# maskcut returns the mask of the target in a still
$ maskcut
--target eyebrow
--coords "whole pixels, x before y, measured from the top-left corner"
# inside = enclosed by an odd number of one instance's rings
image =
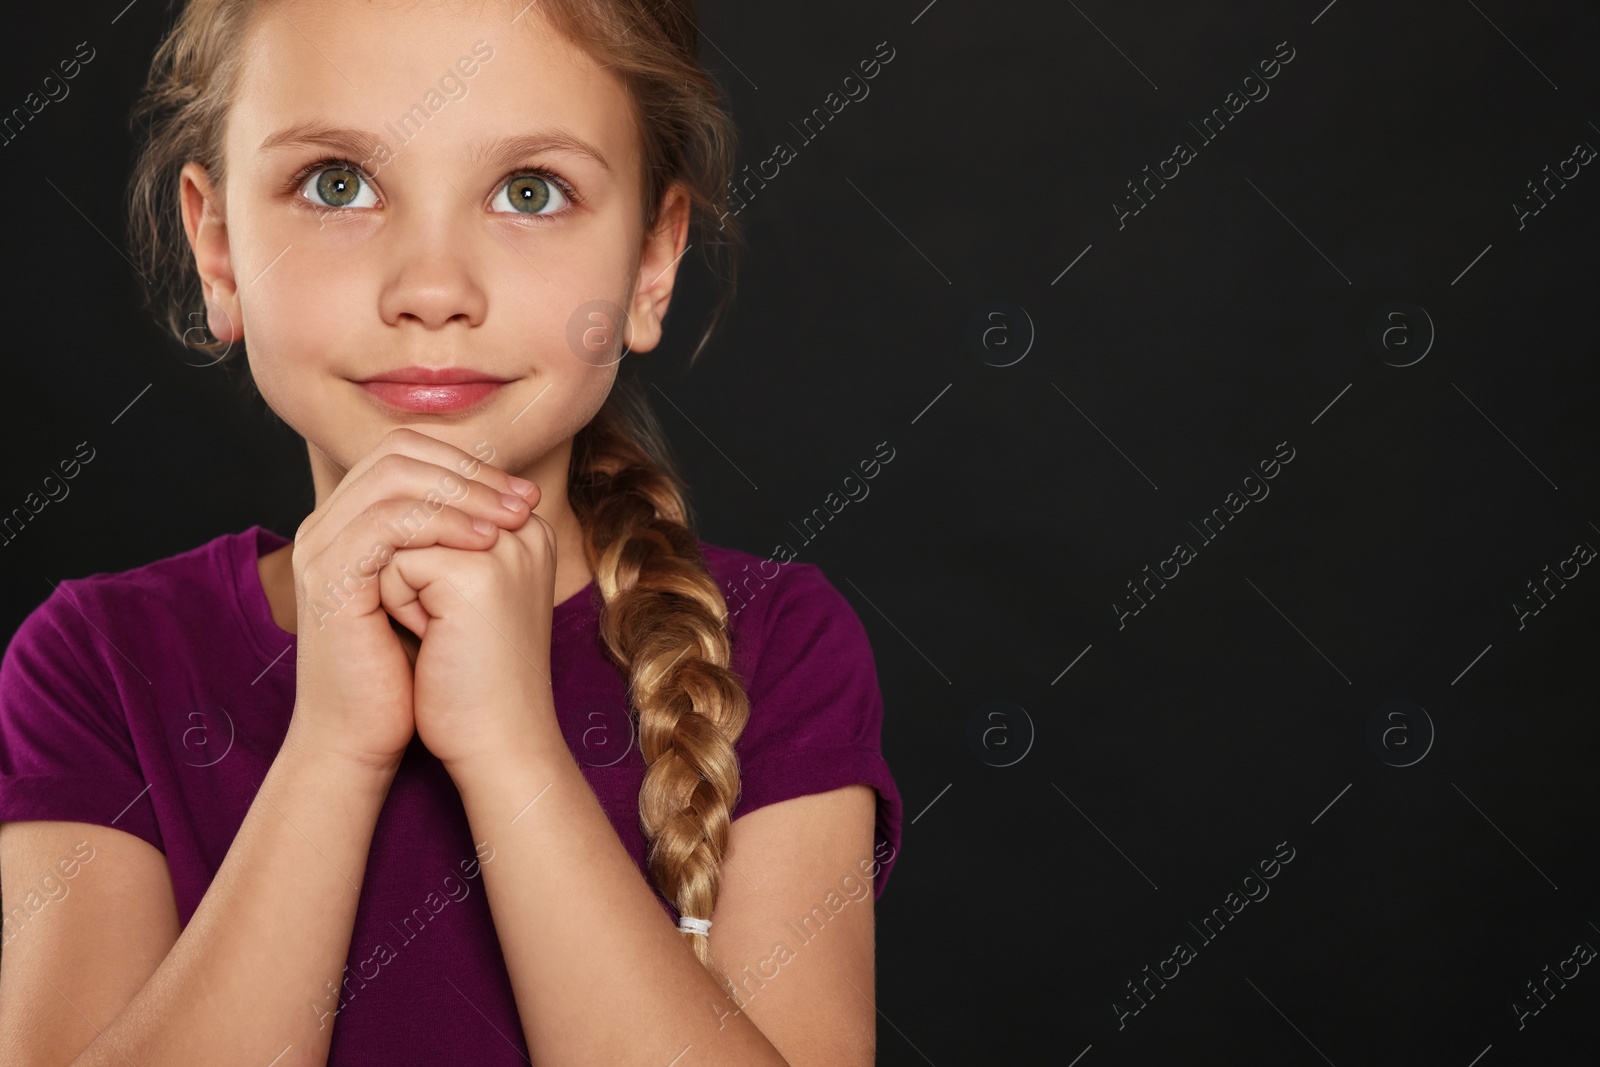
[[[527,134],[510,136],[475,144],[469,151],[468,158],[476,165],[492,164],[508,168],[529,156],[550,152],[561,152],[588,157],[609,173],[613,168],[599,149],[564,127],[557,126]],[[353,128],[332,126],[322,122],[304,122],[286,128],[266,137],[259,147],[263,151],[283,147],[300,148],[319,147],[366,159],[376,155],[382,141],[371,133]]]

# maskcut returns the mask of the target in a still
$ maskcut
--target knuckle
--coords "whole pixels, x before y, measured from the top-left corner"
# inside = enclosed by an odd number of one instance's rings
[[[469,490],[469,479],[448,465],[440,465],[434,473],[433,486],[444,498],[453,502],[465,497]]]
[[[419,441],[425,438],[425,435],[409,427],[396,427],[389,430],[381,440],[380,444],[385,447],[396,448],[404,448],[413,446]]]
[[[370,469],[373,474],[384,480],[389,480],[395,477],[408,465],[406,457],[396,452],[388,452],[377,459]]]
[[[368,510],[372,525],[382,526],[406,535],[408,540],[426,524],[431,513],[420,501],[404,498],[390,498],[374,504]]]
[[[534,513],[530,518],[538,523],[538,543],[541,550],[550,556],[554,557],[557,547],[557,540],[554,528],[544,517]]]

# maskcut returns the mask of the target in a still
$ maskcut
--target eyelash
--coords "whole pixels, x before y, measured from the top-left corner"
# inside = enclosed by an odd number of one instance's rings
[[[521,217],[539,222],[553,221],[569,213],[571,209],[583,203],[585,198],[565,179],[553,171],[539,167],[520,168],[505,175],[495,187],[496,191],[517,177],[533,176],[554,184],[569,201],[569,205],[560,211],[546,214],[526,214]],[[323,205],[313,203],[300,196],[300,190],[311,176],[325,169],[348,169],[358,174],[363,182],[375,184],[362,167],[348,159],[331,157],[318,160],[300,169],[287,183],[287,192],[313,210],[323,210]],[[341,210],[329,208],[325,210]]]

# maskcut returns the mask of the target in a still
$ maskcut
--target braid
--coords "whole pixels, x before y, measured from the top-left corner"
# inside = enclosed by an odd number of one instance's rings
[[[619,377],[604,407],[575,439],[569,499],[585,530],[585,553],[604,601],[599,628],[604,645],[627,676],[630,702],[637,709],[640,746],[647,768],[639,794],[640,823],[648,842],[648,866],[652,879],[680,914],[710,918],[717,900],[733,809],[740,795],[740,769],[734,746],[749,718],[749,700],[743,685],[730,668],[732,650],[725,600],[706,567],[686,504],[684,484],[672,466],[660,430],[633,379]],[[710,956],[706,938],[685,932],[697,957],[726,988],[729,983]]]

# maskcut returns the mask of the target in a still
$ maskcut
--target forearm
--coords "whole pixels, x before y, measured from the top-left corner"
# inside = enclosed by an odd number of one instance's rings
[[[187,927],[145,986],[74,1062],[78,1065],[155,1065],[233,1062],[275,1063],[275,1067],[325,1064],[370,841],[393,771],[361,768],[310,747],[291,726],[290,735],[271,766],[217,874]]]
[[[696,959],[622,844],[552,720],[536,742],[495,754],[491,761],[469,768],[451,768],[475,836],[495,846],[495,864],[484,868],[484,883],[532,1058],[543,1067],[575,1063],[635,1064],[662,1067],[692,1045],[694,1064],[785,1064],[781,1055]]]

